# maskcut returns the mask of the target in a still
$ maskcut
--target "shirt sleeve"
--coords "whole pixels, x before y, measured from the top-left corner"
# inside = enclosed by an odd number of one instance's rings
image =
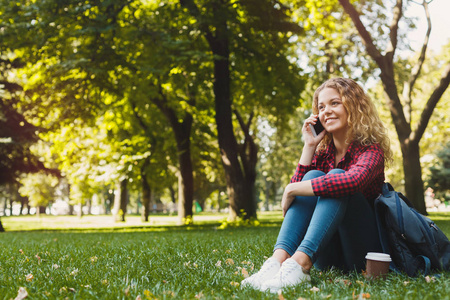
[[[364,150],[356,159],[349,169],[343,173],[337,174],[327,174],[319,178],[312,179],[311,182],[313,191],[316,196],[321,196],[337,198],[354,194],[359,191],[362,192],[369,183],[371,179],[378,177],[384,170],[384,155],[382,150],[379,145],[375,144],[367,147]]]
[[[313,166],[311,165],[305,166],[307,165],[298,164],[298,165],[294,174],[291,178],[291,179],[290,183],[299,182],[302,180],[304,175],[309,171],[313,169]]]

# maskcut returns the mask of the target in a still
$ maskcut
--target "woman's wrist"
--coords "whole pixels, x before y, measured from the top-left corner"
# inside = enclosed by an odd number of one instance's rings
[[[309,146],[305,145],[303,148],[301,157],[299,161],[299,164],[306,166],[310,165],[312,164],[312,160],[316,149],[316,146]]]

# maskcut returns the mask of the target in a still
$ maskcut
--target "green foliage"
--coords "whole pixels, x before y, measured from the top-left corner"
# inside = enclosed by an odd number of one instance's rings
[[[28,197],[30,205],[37,207],[38,206],[46,206],[51,203],[55,200],[56,192],[56,188],[59,182],[58,178],[41,172],[39,173],[28,174],[20,179],[21,185],[19,189],[19,193],[24,197]]]
[[[10,74],[14,72],[19,68],[23,67],[23,63],[16,59],[12,53],[7,50],[0,52],[0,171],[0,185],[16,181],[20,175],[24,173],[35,172],[46,169],[37,156],[30,151],[30,147],[39,140],[38,133],[40,129],[29,122],[29,118],[24,117],[29,113],[26,108],[21,107],[20,103],[20,99],[26,96],[22,93],[22,87],[17,80],[13,80]]]
[[[258,226],[261,224],[256,217],[252,217],[248,218],[246,212],[242,209],[239,215],[235,220],[231,220],[228,218],[222,220],[221,225],[217,228],[221,229],[225,229],[229,227],[253,227]]]
[[[450,143],[447,143],[442,150],[437,153],[437,158],[434,165],[430,169],[430,175],[428,181],[429,186],[433,189],[437,199],[440,199],[444,201],[450,201]]]

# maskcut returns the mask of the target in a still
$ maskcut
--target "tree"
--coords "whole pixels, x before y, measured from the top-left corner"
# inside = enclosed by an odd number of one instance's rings
[[[22,114],[18,112],[15,107],[18,101],[16,93],[22,89],[19,85],[4,81],[0,76],[0,87],[4,86],[5,90],[0,90],[0,95],[6,94],[6,97],[0,96],[0,170],[0,184],[15,182],[20,174],[24,173],[35,172],[46,169],[42,162],[30,151],[30,146],[39,140],[37,134],[39,129],[28,122]],[[3,74],[10,71],[3,69]],[[1,62],[6,63],[6,61]]]
[[[403,82],[403,87],[399,87],[401,83],[396,75],[395,68],[395,54],[398,46],[399,24],[403,14],[404,4],[402,0],[397,0],[393,9],[393,18],[388,28],[389,38],[384,51],[379,50],[378,44],[374,40],[368,26],[364,25],[361,19],[362,15],[349,0],[338,0],[352,20],[365,46],[367,53],[376,63],[380,71],[380,76],[385,94],[386,103],[390,111],[400,144],[403,157],[403,168],[405,180],[405,187],[406,195],[421,213],[426,213],[420,155],[419,143],[424,133],[434,109],[448,87],[450,83],[450,61],[443,65],[443,72],[433,91],[429,96],[417,122],[411,119],[413,107],[412,101],[415,84],[421,74],[421,70],[425,60],[429,36],[431,32],[431,18],[428,11],[428,2],[424,0],[422,4],[428,21],[428,30],[416,65],[410,68],[410,75],[407,81]]]
[[[21,179],[22,186],[19,189],[20,195],[28,197],[31,205],[37,207],[37,214],[39,215],[42,210],[39,208],[43,207],[44,208],[54,201],[55,195],[56,187],[58,183],[58,178],[44,173],[34,173],[28,175]]]
[[[20,175],[26,173],[33,173],[42,171],[59,175],[57,171],[46,168],[36,155],[33,154],[29,147],[39,140],[37,133],[40,129],[28,122],[24,115],[25,111],[21,113],[19,102],[21,97],[25,96],[21,85],[10,80],[10,74],[17,69],[25,66],[19,59],[15,58],[9,44],[2,46],[0,54],[0,171],[0,185],[9,184],[16,184]],[[0,219],[0,232],[4,230]]]
[[[273,96],[283,90],[283,85],[271,72],[290,73],[301,87],[298,75],[294,75],[294,70],[299,71],[290,64],[282,64],[290,35],[302,33],[302,29],[289,21],[287,8],[271,1],[244,1],[232,3],[225,1],[204,1],[180,0],[180,4],[187,10],[198,25],[198,29],[206,41],[213,56],[213,62],[214,68],[212,72],[215,109],[215,120],[217,128],[219,146],[226,179],[232,218],[242,215],[248,218],[256,216],[256,198],[255,189],[257,154],[258,148],[254,140],[251,127],[255,116],[255,109],[249,109],[249,104],[240,107],[238,99],[247,100],[260,96],[265,97],[250,103],[262,105],[267,104],[273,109],[290,107],[291,111],[293,102],[281,102],[277,107],[272,101],[263,102],[264,98],[275,101]],[[253,92],[253,96],[248,98],[245,89],[241,90],[236,93],[235,86],[241,84]],[[258,84],[261,75],[269,75],[263,85]],[[291,100],[301,89],[292,90]],[[233,122],[233,115],[236,119],[239,126],[236,130]],[[259,87],[262,93],[254,93]],[[239,140],[238,131],[243,133]],[[275,82],[281,86],[270,85]],[[238,97],[240,91],[243,97]],[[291,79],[288,83],[295,81]],[[266,94],[269,89],[270,93]]]

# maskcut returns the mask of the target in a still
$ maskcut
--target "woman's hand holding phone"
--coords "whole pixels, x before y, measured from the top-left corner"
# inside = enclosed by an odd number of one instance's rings
[[[320,122],[318,115],[312,115],[308,118],[307,118],[302,129],[302,132],[305,140],[305,144],[307,144],[317,146],[318,144],[322,139],[325,135],[326,131],[323,126]]]
[[[324,128],[321,122],[320,123],[320,119],[317,119],[316,124],[309,124],[311,130],[314,137],[317,137],[324,129]]]

